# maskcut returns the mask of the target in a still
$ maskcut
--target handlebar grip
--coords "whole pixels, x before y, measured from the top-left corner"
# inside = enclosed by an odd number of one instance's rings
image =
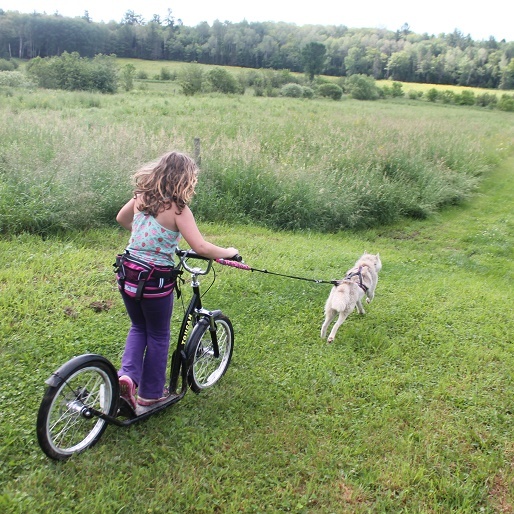
[[[175,254],[180,257],[192,258],[209,261],[210,259],[201,255],[197,253],[193,250],[192,249],[186,250],[181,250],[177,248],[175,251]]]
[[[232,257],[225,260],[229,260],[239,262],[243,262],[243,259],[241,255],[237,254]]]

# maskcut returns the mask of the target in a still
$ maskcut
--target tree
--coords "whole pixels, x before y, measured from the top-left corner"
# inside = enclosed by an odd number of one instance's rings
[[[326,47],[322,43],[316,42],[310,42],[302,49],[302,57],[305,73],[309,76],[309,80],[313,80],[315,75],[319,75],[323,70],[326,53]]]
[[[514,59],[502,70],[502,76],[500,85],[500,89],[514,89]]]
[[[413,61],[412,57],[410,53],[406,51],[400,51],[392,54],[388,61],[387,68],[389,75],[393,80],[404,81],[412,81],[414,77],[413,76]]]
[[[132,25],[142,25],[144,24],[144,20],[142,16],[143,15],[137,14],[132,10],[127,10],[121,23],[123,24]]]
[[[370,74],[372,67],[372,62],[364,47],[358,46],[354,46],[349,49],[348,54],[344,60],[344,62],[346,69],[347,75],[362,74]]]

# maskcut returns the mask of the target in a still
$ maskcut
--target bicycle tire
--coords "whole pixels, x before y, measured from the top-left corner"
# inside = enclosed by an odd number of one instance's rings
[[[113,416],[118,406],[119,384],[115,369],[107,359],[93,354],[74,358],[63,366],[46,382],[50,384],[46,390],[38,411],[37,424],[37,436],[40,447],[47,456],[55,460],[64,460],[91,447],[97,443],[107,426],[107,422],[96,416],[87,416],[87,407],[91,407],[106,414]]]
[[[190,387],[195,393],[199,393],[203,390],[213,386],[224,375],[230,364],[232,356],[234,343],[234,334],[233,327],[228,317],[220,314],[215,317],[215,323],[217,328],[217,332],[219,351],[219,358],[214,357],[212,341],[209,326],[209,322],[205,319],[201,320],[195,328],[191,335],[186,347],[188,375],[188,382]]]

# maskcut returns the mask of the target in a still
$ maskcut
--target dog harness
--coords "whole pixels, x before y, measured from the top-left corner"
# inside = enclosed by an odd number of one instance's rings
[[[349,281],[357,284],[364,292],[365,293],[367,293],[368,289],[368,287],[363,283],[362,274],[362,268],[365,266],[360,266],[357,271],[351,271],[344,277],[343,281]],[[354,277],[358,277],[359,278],[359,282],[354,282],[356,281],[350,280]]]

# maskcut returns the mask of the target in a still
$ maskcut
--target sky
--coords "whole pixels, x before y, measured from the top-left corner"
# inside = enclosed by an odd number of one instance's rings
[[[0,0],[0,9],[25,13],[37,12],[51,14],[58,13],[64,16],[82,16],[86,10],[94,22],[121,21],[128,9],[150,21],[155,13],[164,18],[170,8],[175,19],[179,19],[187,26],[195,26],[204,20],[210,24],[216,20],[236,23],[245,20],[249,22],[268,21],[293,23],[297,25],[313,24],[332,25],[344,25],[350,28],[383,28],[395,31],[407,23],[411,31],[421,34],[437,35],[441,33],[450,33],[457,29],[465,36],[469,34],[475,40],[487,40],[491,35],[497,40],[514,41],[514,4],[509,0],[493,0],[489,3],[477,3],[466,0],[426,0],[420,3],[409,0],[366,0],[362,2],[343,0],[318,0],[314,2],[263,0],[158,0]]]

